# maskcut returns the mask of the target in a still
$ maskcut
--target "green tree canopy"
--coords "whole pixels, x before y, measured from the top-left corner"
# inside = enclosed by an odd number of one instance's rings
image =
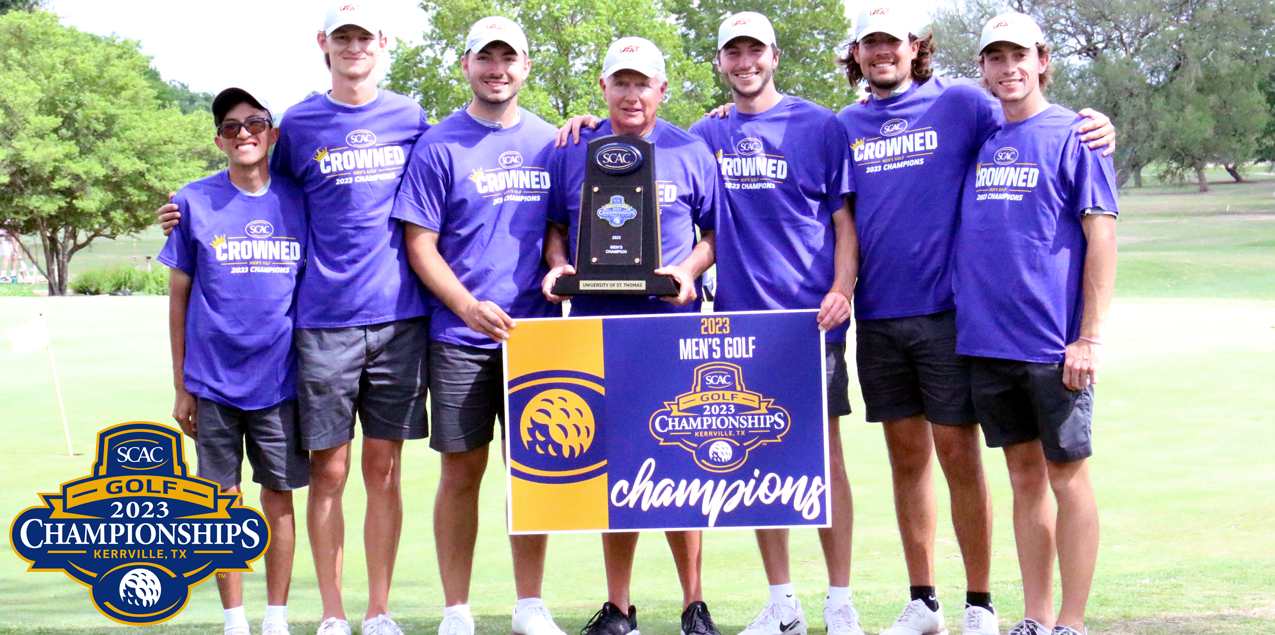
[[[0,0],[0,15],[12,11],[24,11],[31,12],[42,8],[45,4],[45,0]]]
[[[856,90],[849,86],[835,60],[845,53],[850,21],[846,18],[841,0],[749,0],[743,3],[730,0],[669,0],[669,8],[677,18],[685,34],[686,53],[693,61],[710,63],[716,57],[718,28],[725,18],[741,11],[755,11],[768,17],[773,25],[781,54],[780,64],[775,77],[776,86],[780,92],[795,95],[835,110],[854,100]],[[715,102],[722,103],[732,100],[729,88],[715,72],[716,84]]]
[[[431,16],[430,28],[420,46],[398,46],[387,82],[389,88],[417,99],[432,120],[440,119],[469,103],[472,93],[461,72],[460,59],[470,25],[488,15],[505,15],[522,25],[531,46],[531,73],[519,96],[520,104],[556,125],[577,114],[605,115],[606,109],[598,83],[603,58],[609,43],[622,36],[639,36],[652,40],[666,56],[669,90],[659,116],[683,127],[699,119],[711,104],[712,68],[690,59],[672,15],[659,0],[561,0],[551,3],[523,3],[504,0],[422,0],[419,6]]]
[[[1162,165],[1167,176],[1181,178],[1194,173],[1202,190],[1208,189],[1202,173],[1206,164],[1224,164],[1238,180],[1239,167],[1259,157],[1271,120],[1272,104],[1261,81],[1271,76],[1275,29],[1275,6],[1267,0],[1108,0],[1104,2],[1077,2],[1070,0],[1013,0],[1011,7],[1034,16],[1052,46],[1057,76],[1048,93],[1051,100],[1073,108],[1092,107],[1109,115],[1118,127],[1117,164],[1121,183],[1131,176],[1140,184],[1141,169],[1154,162]],[[935,12],[932,27],[940,47],[935,63],[949,72],[977,77],[975,58],[978,37],[986,21],[1007,7],[997,0],[952,0],[951,4]]]
[[[43,271],[53,294],[66,294],[67,266],[73,255],[99,237],[111,238],[143,229],[154,223],[153,208],[170,190],[204,175],[219,155],[210,139],[213,131],[207,114],[183,114],[176,106],[162,104],[148,75],[149,61],[132,42],[94,36],[60,24],[56,15],[45,12],[10,12],[0,17],[0,205],[8,228],[39,237],[44,255]]]

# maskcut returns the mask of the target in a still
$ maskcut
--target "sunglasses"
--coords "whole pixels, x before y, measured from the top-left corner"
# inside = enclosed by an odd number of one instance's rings
[[[272,123],[269,119],[251,118],[243,122],[233,121],[225,121],[217,128],[220,136],[226,139],[233,139],[239,136],[241,130],[246,128],[251,135],[256,135],[266,131],[272,127]]]

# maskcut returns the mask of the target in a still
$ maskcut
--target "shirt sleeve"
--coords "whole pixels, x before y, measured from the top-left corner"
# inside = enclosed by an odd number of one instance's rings
[[[700,170],[701,178],[700,192],[693,210],[692,221],[702,231],[715,231],[718,215],[722,213],[721,207],[727,204],[722,180],[715,160],[708,149],[704,147],[699,160],[702,165]]]
[[[567,194],[565,190],[568,181],[565,167],[567,163],[566,158],[569,148],[555,148],[549,151],[547,168],[550,178],[550,184],[547,211],[547,217],[550,222],[560,225],[569,225],[569,210],[567,210]]]
[[[271,155],[269,166],[271,172],[296,181],[296,175],[292,165],[291,152],[291,141],[290,136],[291,126],[280,125],[280,135]]]
[[[825,203],[830,213],[838,210],[844,205],[844,197],[855,191],[853,172],[850,167],[850,153],[848,137],[844,126],[834,117],[829,117],[823,131],[825,142],[826,198]]]
[[[1071,211],[1081,217],[1087,209],[1101,208],[1105,213],[1118,216],[1117,193],[1115,173],[1112,157],[1102,157],[1102,149],[1090,150],[1085,143],[1079,141],[1079,135],[1071,134],[1067,142],[1068,147],[1067,166],[1070,170],[1070,182],[1072,193]]]
[[[391,217],[437,232],[441,231],[445,218],[447,194],[452,188],[452,167],[445,157],[445,150],[435,143],[418,142],[405,170],[404,176],[394,202]]]
[[[975,111],[974,115],[975,127],[975,148],[981,148],[984,143],[1003,126],[1004,122],[1003,108],[999,100],[988,91],[980,88],[974,103]]]
[[[190,208],[186,196],[181,192],[171,201],[176,205],[184,220],[174,227],[157,258],[161,263],[180,270],[190,276],[194,276],[196,269],[196,246],[190,238],[190,231],[194,221],[189,212]]]

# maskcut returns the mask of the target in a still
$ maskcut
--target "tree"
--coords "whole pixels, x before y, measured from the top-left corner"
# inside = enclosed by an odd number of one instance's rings
[[[42,9],[47,2],[44,0],[0,0],[0,14],[4,14],[13,11],[21,11],[30,12]]]
[[[743,4],[729,0],[669,0],[669,7],[683,27],[686,55],[695,62],[711,64],[717,53],[717,33],[722,20],[739,11],[756,11],[768,17],[774,26],[782,59],[775,78],[776,87],[783,93],[795,95],[836,110],[853,100],[857,89],[849,86],[836,63],[837,58],[846,53],[846,42],[850,24],[845,15],[842,0],[752,0]],[[722,103],[732,100],[729,88],[715,72],[716,86],[715,102]]]
[[[216,155],[206,114],[184,114],[175,106],[162,104],[146,74],[150,63],[132,42],[94,36],[60,24],[55,14],[13,12],[0,16],[0,208],[7,215],[6,226],[28,236],[37,234],[45,256],[41,271],[48,279],[50,294],[65,295],[70,258],[98,237],[114,238],[153,225],[153,208],[170,190],[203,175]]]
[[[421,0],[420,7],[432,17],[422,45],[397,47],[387,82],[388,88],[416,98],[433,121],[465,106],[471,99],[471,90],[462,75],[460,62],[469,26],[488,15],[504,15],[521,24],[531,45],[532,72],[519,97],[519,104],[556,125],[577,114],[603,114],[607,111],[598,84],[602,61],[609,43],[622,36],[642,36],[654,42],[665,55],[669,80],[668,95],[659,115],[684,128],[700,118],[711,104],[712,68],[687,58],[681,34],[660,0],[561,0],[551,3],[522,3],[509,0]]]
[[[1119,130],[1116,163],[1120,185],[1131,177],[1140,186],[1142,169],[1153,162],[1165,162],[1165,175],[1179,179],[1192,172],[1205,191],[1204,166],[1210,163],[1223,164],[1238,180],[1241,166],[1257,158],[1260,139],[1270,119],[1271,106],[1261,92],[1257,81],[1270,75],[1275,34],[1275,9],[1268,0],[1107,0],[1100,2],[1061,0],[1013,0],[1014,9],[1033,15],[1052,45],[1058,80],[1049,90],[1050,99],[1072,108],[1091,107],[1110,115]],[[1005,7],[997,0],[952,0],[952,5],[935,13],[933,28],[942,46],[936,58],[940,66],[969,76],[978,72],[974,59],[978,36],[985,22]]]
[[[147,70],[147,77],[156,91],[158,98],[163,102],[175,104],[185,115],[194,112],[212,113],[212,105],[215,95],[209,92],[193,91],[186,83],[175,80],[164,80],[156,69],[150,66]]]

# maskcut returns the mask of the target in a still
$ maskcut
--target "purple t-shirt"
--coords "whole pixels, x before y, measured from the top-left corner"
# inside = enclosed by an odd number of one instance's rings
[[[1080,141],[1075,131],[1085,119],[1065,108],[1055,105],[1025,121],[1007,124],[984,144],[965,184],[956,257],[957,350],[958,354],[1042,363],[1064,362],[1066,344],[1078,338],[1083,309],[1082,283],[1087,243],[1082,228],[1082,213],[1094,207],[1112,214],[1118,213],[1113,161]]]
[[[860,264],[855,292],[855,312],[858,319],[874,320],[929,315],[954,309],[951,265],[957,230],[962,183],[983,141],[999,128],[1003,118],[998,102],[986,91],[970,80],[934,77],[922,84],[913,84],[901,94],[882,100],[873,95],[868,103],[847,105],[838,115],[849,136],[855,193],[855,216],[860,252]]]
[[[460,281],[477,299],[495,302],[513,318],[561,317],[561,308],[547,301],[540,288],[547,269],[543,259],[543,241],[546,229],[550,179],[546,166],[557,129],[529,111],[520,108],[520,123],[505,129],[494,129],[476,120],[464,110],[453,113],[426,132],[418,141],[394,205],[392,217],[439,233],[438,250]],[[432,301],[431,339],[467,346],[495,348],[500,345],[487,336],[469,329],[461,318],[436,299]]]
[[[305,257],[306,213],[304,196],[289,179],[274,176],[265,194],[247,195],[234,186],[224,170],[184,186],[172,201],[183,215],[158,256],[158,260],[193,277],[186,317],[184,383],[187,390],[197,396],[246,411],[267,408],[295,397],[295,362],[292,350],[293,311],[297,278]]]
[[[713,310],[734,311],[818,308],[834,283],[836,240],[831,215],[844,205],[844,196],[855,190],[848,166],[848,147],[842,126],[830,110],[796,97],[783,96],[780,102],[763,113],[746,114],[733,109],[728,118],[705,117],[691,127],[691,132],[703,138],[716,156],[729,205],[722,206],[718,217],[716,239],[717,289]],[[826,334],[829,341],[845,341],[848,323]]]
[[[656,181],[660,219],[662,261],[665,266],[678,265],[690,256],[695,244],[694,227],[713,231],[724,200],[713,155],[701,139],[659,118],[654,129],[644,138],[655,146]],[[560,225],[568,225],[571,238],[571,253],[575,253],[582,192],[587,158],[587,143],[596,137],[613,134],[609,120],[605,118],[596,130],[583,129],[579,144],[571,144],[550,154],[550,173],[554,184],[550,194],[549,220]],[[699,300],[679,308],[656,297],[578,295],[572,299],[571,316],[584,316],[643,314],[699,311]]]
[[[271,170],[296,181],[305,194],[310,213],[309,263],[299,286],[297,328],[336,328],[377,324],[427,315],[426,292],[408,264],[401,223],[390,218],[393,200],[415,141],[429,126],[420,105],[405,97],[382,89],[371,103],[356,107],[337,104],[324,95],[315,95],[289,109],[280,125],[280,139],[271,158]]]

